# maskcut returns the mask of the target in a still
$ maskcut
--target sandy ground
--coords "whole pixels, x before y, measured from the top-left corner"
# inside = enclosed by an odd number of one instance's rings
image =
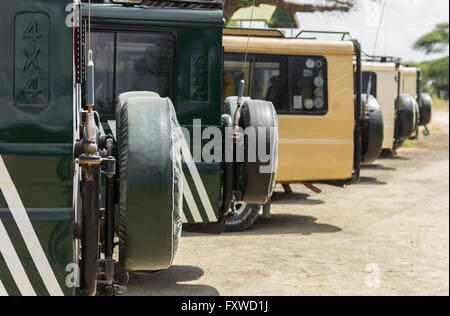
[[[189,233],[184,233],[181,250],[172,269],[148,276],[131,276],[128,295],[391,295],[449,295],[449,163],[448,140],[449,120],[448,112],[435,113],[431,136],[421,138],[414,147],[401,149],[397,158],[379,160],[373,165],[364,167],[360,184],[343,189],[322,185],[323,194],[316,194],[299,185],[294,187],[295,195],[288,197],[278,187],[277,200],[272,207],[272,215],[270,219],[260,217],[254,227],[247,232],[212,236]]]

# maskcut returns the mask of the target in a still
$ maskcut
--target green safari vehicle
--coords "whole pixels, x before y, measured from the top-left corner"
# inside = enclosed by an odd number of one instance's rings
[[[91,296],[121,294],[126,290],[128,272],[152,272],[167,269],[172,263],[178,248],[183,222],[195,230],[216,233],[223,232],[226,218],[233,214],[234,200],[264,204],[273,193],[277,156],[277,121],[273,103],[236,97],[227,100],[227,106],[237,108],[235,117],[221,114],[222,46],[223,13],[221,1],[139,1],[109,4],[88,4],[75,0],[17,0],[0,2],[0,17],[3,22],[0,40],[6,48],[0,51],[0,296],[69,295]],[[260,142],[253,149],[251,139],[245,131],[253,128]],[[264,151],[267,159],[252,159],[251,150]]]

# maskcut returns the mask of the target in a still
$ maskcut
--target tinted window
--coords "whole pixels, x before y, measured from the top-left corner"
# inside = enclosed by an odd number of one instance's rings
[[[298,114],[321,115],[326,114],[328,109],[327,90],[327,66],[325,58],[318,56],[286,56],[258,55],[250,54],[248,57],[248,63],[246,69],[246,88],[245,95],[249,95],[253,98],[271,101],[279,114]],[[242,79],[243,64],[244,54],[226,54],[225,58],[223,88],[223,97],[236,95],[240,79]]]
[[[377,76],[375,72],[363,72],[362,75],[362,93],[366,95],[369,87],[369,79],[371,79],[370,95],[374,96],[376,99],[377,95]]]
[[[291,94],[291,107],[289,111],[307,114],[326,114],[328,109],[327,94],[327,75],[326,71],[327,67],[325,58],[317,56],[298,56],[290,58],[289,68],[290,70]]]
[[[228,55],[224,62],[224,69],[223,78],[222,93],[223,101],[227,97],[232,96],[236,96],[237,94],[240,80],[243,79],[243,75],[244,67],[243,57],[232,55]],[[251,64],[247,61],[245,69],[245,78],[246,84],[245,88],[244,95],[249,96],[249,76],[250,70],[249,65]]]
[[[268,56],[254,56],[251,69],[251,79],[250,81],[251,97],[255,99],[267,100],[272,102],[278,111],[288,110],[289,106],[289,99],[287,93],[288,84],[287,75],[287,58],[283,58]]]
[[[101,114],[114,115],[115,101],[119,94],[130,91],[151,91],[159,93],[161,97],[173,97],[175,52],[174,37],[168,34],[146,33],[133,33],[119,32],[117,33],[93,33],[92,40],[92,48],[94,52],[94,59],[96,66],[96,76],[95,80],[97,109]]]
[[[106,113],[113,111],[114,97],[114,86],[113,82],[114,78],[114,56],[115,38],[114,33],[92,33],[91,38],[94,55],[93,53],[95,68],[95,94],[96,100],[95,109],[100,113]]]

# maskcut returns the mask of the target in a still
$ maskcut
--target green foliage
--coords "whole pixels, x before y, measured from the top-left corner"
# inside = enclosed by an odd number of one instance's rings
[[[415,49],[424,51],[428,54],[435,53],[441,53],[446,51],[449,43],[449,23],[442,23],[437,25],[433,31],[423,36],[415,42],[414,47]]]
[[[442,99],[447,100],[449,99],[449,57],[445,55],[445,57],[433,60],[420,63],[408,63],[409,66],[417,67],[421,69],[422,77],[421,86],[421,90]]]
[[[447,56],[440,59],[434,60],[430,62],[427,71],[427,76],[429,81],[430,81],[436,95],[441,98],[447,100],[449,99],[449,57]]]
[[[449,55],[438,59],[410,65],[421,68],[422,74],[422,83],[421,90],[436,96],[441,99],[448,100],[449,98]],[[429,54],[446,52],[448,50],[449,38],[449,23],[445,22],[437,25],[433,31],[423,36],[414,44],[414,48],[418,50],[422,50]]]

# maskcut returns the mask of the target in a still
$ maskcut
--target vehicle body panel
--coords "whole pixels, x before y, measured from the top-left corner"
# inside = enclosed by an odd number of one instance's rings
[[[398,71],[395,63],[373,62],[362,62],[362,70],[369,73],[374,72],[376,75],[376,89],[372,89],[372,95],[374,90],[376,92],[374,96],[378,101],[382,109],[384,125],[384,134],[383,149],[393,150],[395,139],[395,121],[396,113],[395,104],[398,91]],[[363,92],[368,88],[363,86]]]
[[[327,62],[328,88],[328,112],[324,115],[278,115],[279,121],[279,162],[277,174],[277,183],[293,183],[306,181],[348,180],[352,175],[354,163],[354,131],[355,125],[354,80],[353,75],[354,71],[353,58],[355,51],[353,43],[346,41],[325,41],[279,38],[250,37],[249,48],[249,54],[263,54],[296,56],[303,55],[323,56]],[[247,45],[247,36],[224,36],[224,42],[225,52],[241,53],[245,52]]]
[[[0,32],[0,41],[6,46],[0,52],[0,223],[0,280],[7,295],[71,295],[74,289],[66,287],[66,266],[74,261],[73,235],[72,226],[74,215],[75,201],[73,145],[75,125],[73,99],[73,29],[66,26],[67,7],[72,1],[49,0],[39,1],[16,0],[0,2],[0,17],[3,23]],[[11,261],[17,255],[18,262]]]
[[[401,80],[400,89],[401,93],[405,93],[417,98],[417,88],[418,70],[420,69],[413,67],[407,67],[401,66],[400,65],[399,70],[401,74]]]
[[[194,129],[199,130],[201,134],[207,127],[221,127],[221,98],[222,62],[222,40],[223,16],[221,10],[216,10],[145,7],[126,7],[118,5],[91,5],[91,12],[92,30],[99,31],[156,32],[167,32],[175,36],[176,44],[175,86],[173,100],[178,119],[182,127],[189,130],[192,138]],[[184,165],[186,180],[185,186],[192,192],[193,203],[184,203],[184,211],[187,222],[192,223],[217,221],[219,217],[219,210],[221,198],[221,167],[220,162],[207,163],[197,158],[195,166],[200,176],[200,181],[191,175],[191,170]],[[200,145],[191,140],[188,141],[193,155],[201,149],[211,138],[205,137]],[[113,115],[101,115],[102,120],[115,120]],[[193,213],[200,213],[202,221],[194,220]],[[212,209],[215,214],[211,217],[206,214]],[[84,10],[85,17],[88,10]],[[193,120],[202,120],[197,123]],[[206,191],[206,195],[201,192]]]

